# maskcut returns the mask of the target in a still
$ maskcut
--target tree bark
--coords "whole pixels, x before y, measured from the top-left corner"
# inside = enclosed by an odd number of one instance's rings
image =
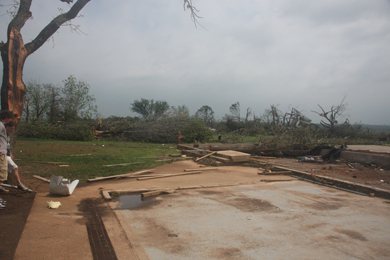
[[[26,89],[22,79],[23,67],[28,54],[23,42],[22,36],[15,28],[11,28],[9,35],[7,46],[6,50],[1,53],[4,67],[3,74],[3,84],[1,92],[1,105],[2,109],[6,109],[12,111],[14,115],[14,122],[19,123],[23,109],[23,101],[26,91]]]

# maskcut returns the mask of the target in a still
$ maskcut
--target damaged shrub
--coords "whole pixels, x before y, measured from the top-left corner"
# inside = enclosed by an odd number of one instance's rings
[[[89,141],[93,140],[92,127],[85,124],[77,124],[51,125],[51,124],[39,121],[27,123],[21,123],[18,130],[18,136],[25,137],[41,139],[55,139],[59,140],[80,141]]]

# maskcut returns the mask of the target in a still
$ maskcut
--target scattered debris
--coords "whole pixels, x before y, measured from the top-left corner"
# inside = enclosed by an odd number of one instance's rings
[[[289,179],[290,180],[284,179],[280,179],[282,180],[261,180],[261,182],[268,182],[266,183],[273,182],[280,182],[289,181],[293,181]]]
[[[342,144],[339,148],[335,148],[334,146],[331,147],[327,153],[321,156],[321,158],[325,161],[332,162],[339,158],[341,154],[341,152],[347,148],[348,147],[344,144]]]
[[[212,155],[217,153],[218,152],[214,152],[210,153],[202,157],[198,158],[195,160],[196,162],[208,157]]]
[[[33,177],[40,180],[45,182],[50,183],[50,180],[43,177],[37,175],[33,175]]]
[[[353,169],[361,169],[364,167],[359,163],[352,163],[348,164],[348,167],[350,165],[351,167],[352,165]]]
[[[135,164],[141,164],[146,162],[134,162],[132,163],[124,163],[118,164],[108,165],[104,165],[101,167],[108,167],[121,166],[125,166]]]
[[[164,189],[166,190],[161,190],[146,192],[141,194],[142,198],[150,197],[153,196],[157,196],[161,194],[171,194],[175,192],[175,190],[173,189]]]
[[[288,175],[294,173],[291,171],[269,171],[267,172],[265,171],[261,172],[260,174],[260,172],[257,174],[262,175]]]
[[[35,163],[50,164],[54,165],[58,165],[65,164],[65,162],[48,162],[36,161],[32,161]]]
[[[207,167],[205,168],[188,169],[184,169],[184,172],[189,172],[198,171],[202,171],[215,170],[219,170],[219,168],[217,167]]]
[[[322,164],[323,160],[321,157],[322,156],[315,156],[310,155],[306,156],[298,157],[300,163],[301,162],[318,162],[316,163],[321,162]]]
[[[139,180],[147,180],[151,179],[162,178],[178,176],[184,175],[195,174],[201,173],[201,171],[192,171],[194,172],[189,172],[174,174],[170,174],[158,176],[150,177],[143,177],[136,179]]]
[[[336,170],[340,168],[338,165],[329,165],[329,170]]]
[[[227,150],[225,151],[221,151],[217,152],[217,156],[229,159],[232,162],[249,162],[251,159],[251,155],[247,153],[239,152],[231,150]]]
[[[115,175],[104,177],[97,177],[93,179],[88,179],[86,180],[90,182],[97,181],[111,179],[120,178],[124,178],[136,175],[142,175],[147,173],[151,173],[155,170],[153,169],[149,169],[151,170],[144,170],[137,172],[133,173],[129,173],[117,175]]]
[[[48,208],[51,209],[56,209],[60,207],[61,205],[61,203],[57,201],[49,201],[47,202],[48,204]]]
[[[71,195],[78,184],[79,182],[79,180],[75,180],[72,182],[62,176],[57,176],[53,175],[50,180],[50,187],[49,191],[51,194],[60,195]]]
[[[2,183],[1,186],[12,188],[16,189],[20,189],[18,188],[20,187],[16,186]],[[32,192],[36,192],[34,190],[27,188],[27,190],[25,191]]]

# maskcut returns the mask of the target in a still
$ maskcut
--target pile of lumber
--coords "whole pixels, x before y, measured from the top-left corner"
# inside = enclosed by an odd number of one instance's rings
[[[181,149],[182,154],[196,158],[195,161],[200,161],[204,159],[209,158],[216,160],[218,165],[228,165],[246,162],[250,162],[251,158],[251,154],[236,151],[232,150],[216,151],[212,151],[199,148],[195,146],[179,144],[177,148]]]

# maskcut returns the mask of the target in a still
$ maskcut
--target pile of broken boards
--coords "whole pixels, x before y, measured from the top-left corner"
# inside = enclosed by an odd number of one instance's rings
[[[217,151],[213,151],[202,149],[192,145],[187,145],[179,144],[178,147],[184,155],[195,157],[195,161],[200,161],[206,159],[211,159],[215,160],[217,166],[235,165],[245,163],[251,161],[251,154],[230,150]]]
[[[195,161],[201,161],[207,158],[215,159],[217,166],[237,165],[254,161],[262,165],[259,169],[258,175],[285,175],[292,174],[292,171],[284,165],[269,162],[268,159],[275,159],[275,157],[255,156],[251,156],[251,154],[232,150],[213,151],[200,149],[191,145],[185,145],[179,144],[177,149],[181,149],[183,154],[190,156],[196,157]]]
[[[330,146],[326,144],[325,144],[314,147],[308,154],[310,154],[309,155],[298,157],[300,162],[327,162],[331,163],[337,160],[340,156],[342,151],[343,151],[348,147],[344,144],[340,145],[339,149],[333,146]],[[324,151],[322,155],[320,154]]]

